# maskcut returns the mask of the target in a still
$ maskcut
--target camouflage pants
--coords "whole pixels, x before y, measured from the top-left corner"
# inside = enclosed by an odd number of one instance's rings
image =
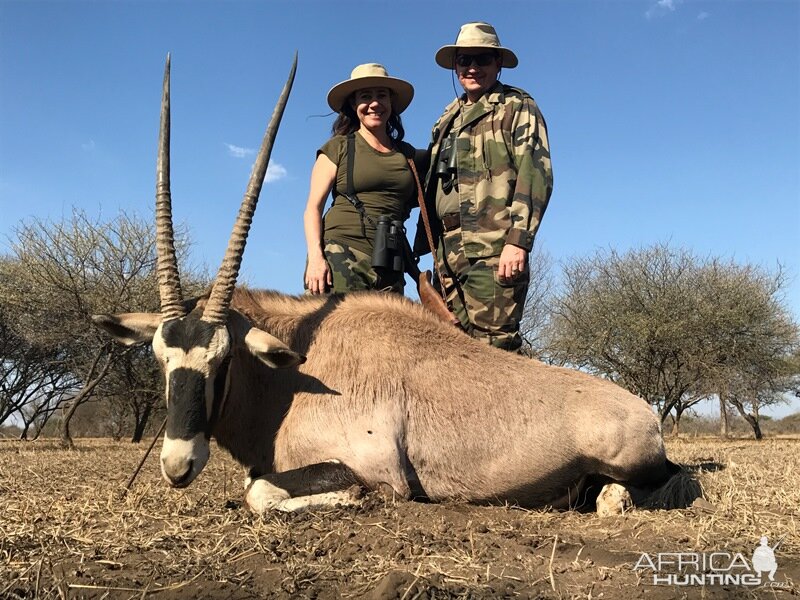
[[[332,240],[325,240],[323,251],[331,272],[333,284],[331,292],[340,293],[368,290],[388,291],[403,294],[405,281],[402,273],[392,272],[385,274],[376,272],[371,265],[372,257],[356,249]]]
[[[500,256],[469,258],[463,252],[460,229],[444,233],[436,253],[441,265],[444,288],[448,303],[466,331],[474,337],[492,345],[510,351],[516,351],[522,344],[519,329],[529,283],[528,269],[513,280],[505,281],[497,277]]]

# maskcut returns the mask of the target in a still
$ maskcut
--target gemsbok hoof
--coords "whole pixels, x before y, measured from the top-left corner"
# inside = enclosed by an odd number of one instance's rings
[[[597,498],[596,502],[597,514],[602,517],[622,515],[633,506],[632,498],[628,490],[622,485],[612,483],[604,486]]]

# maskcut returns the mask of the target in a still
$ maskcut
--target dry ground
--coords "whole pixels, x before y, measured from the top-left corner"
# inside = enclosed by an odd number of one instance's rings
[[[130,492],[124,499],[119,493],[145,449],[122,442],[78,440],[78,451],[62,451],[51,441],[0,443],[0,598],[403,598],[675,598],[788,597],[800,595],[800,474],[797,469],[800,440],[671,440],[667,446],[672,459],[695,469],[709,503],[677,511],[634,510],[620,517],[601,518],[597,515],[448,504],[439,505],[399,502],[369,496],[364,507],[257,518],[241,506],[243,473],[223,451],[216,451],[204,472],[188,490],[170,490],[160,479],[155,450]],[[778,587],[749,589],[737,586],[672,588],[653,584],[651,578],[632,569],[642,553],[739,551],[749,560],[761,535],[784,539],[776,554]]]

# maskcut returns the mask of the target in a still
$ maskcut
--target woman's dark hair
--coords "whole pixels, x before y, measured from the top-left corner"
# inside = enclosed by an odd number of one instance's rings
[[[332,131],[333,135],[347,135],[358,130],[360,126],[360,122],[351,103],[354,95],[350,95],[345,101],[332,127]],[[404,130],[400,115],[395,112],[394,107],[392,107],[392,113],[387,122],[386,131],[390,138],[398,142],[403,140],[404,134]],[[394,97],[394,92],[391,92],[392,98]]]

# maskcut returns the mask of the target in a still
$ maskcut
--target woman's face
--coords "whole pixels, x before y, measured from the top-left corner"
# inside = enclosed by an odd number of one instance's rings
[[[354,109],[362,126],[371,129],[381,130],[386,127],[388,120],[392,113],[391,100],[391,93],[389,89],[384,87],[376,87],[374,88],[366,88],[357,90],[352,101]]]

